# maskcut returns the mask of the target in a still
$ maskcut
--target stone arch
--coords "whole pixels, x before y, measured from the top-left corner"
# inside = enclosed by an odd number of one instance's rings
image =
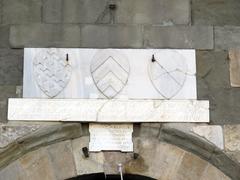
[[[0,164],[1,170],[0,174],[2,178],[13,175],[21,169],[23,176],[27,176],[23,167],[30,168],[32,163],[35,162],[33,157],[39,157],[37,160],[41,166],[40,159],[46,168],[47,167],[54,170],[49,174],[40,167],[37,171],[32,169],[28,172],[35,172],[35,176],[39,173],[49,175],[48,179],[61,179],[82,174],[95,173],[105,171],[114,172],[114,162],[121,161],[125,164],[126,173],[143,175],[158,179],[162,179],[170,174],[178,177],[178,179],[185,179],[195,176],[207,179],[206,174],[213,174],[216,178],[229,179],[222,172],[234,179],[239,179],[240,175],[240,167],[238,163],[233,160],[212,144],[205,141],[198,137],[188,133],[176,126],[172,126],[168,124],[143,124],[135,125],[134,142],[135,145],[134,150],[140,156],[135,160],[132,153],[125,153],[109,152],[90,154],[90,159],[84,157],[81,153],[81,147],[87,146],[89,138],[87,125],[77,123],[75,124],[65,124],[57,125],[42,129],[32,134],[17,140],[8,146],[0,152]],[[61,170],[61,163],[71,163],[64,167],[73,167],[65,171]],[[64,154],[72,154],[72,164],[70,160],[64,159]],[[191,162],[191,166],[187,166],[188,162]],[[106,164],[109,164],[111,168],[106,167]],[[64,153],[65,149],[68,153]],[[179,170],[173,172],[171,170]]]

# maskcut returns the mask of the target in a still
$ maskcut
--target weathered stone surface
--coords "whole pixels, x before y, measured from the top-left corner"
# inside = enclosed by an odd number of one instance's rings
[[[25,25],[17,25],[11,26],[10,31],[10,41],[11,47],[17,48],[28,47],[79,47],[80,45],[80,27],[77,25],[64,25],[56,24],[58,25],[48,24],[31,24],[27,26]]]
[[[27,99],[11,98],[8,102],[8,120],[13,121],[61,121],[65,122],[69,121],[88,122],[127,122],[125,123],[134,122],[209,122],[209,101],[187,100],[149,100],[105,99],[32,99]]]
[[[99,1],[91,0],[87,0],[89,1],[83,0],[56,0],[52,1],[46,0],[44,2],[44,11],[43,17],[44,15],[44,21],[50,23],[57,23],[61,22],[68,23],[94,23],[104,15],[103,13],[106,13],[109,17],[109,10],[107,6],[107,0],[97,0]]]
[[[147,0],[149,1],[141,0],[125,0],[123,1],[118,1],[117,3],[116,18],[116,22],[119,23],[125,23],[134,24],[138,23],[145,24],[158,24],[162,25],[185,24],[189,24],[190,22],[190,1],[188,0],[182,0],[180,4],[178,0],[170,0],[172,1],[164,0]]]
[[[22,168],[20,167],[19,162],[20,161],[15,161],[15,162],[11,164],[5,168],[0,171],[0,180],[23,180],[27,177],[23,176],[25,175]]]
[[[0,25],[0,48],[8,48],[9,46],[9,26],[5,25],[6,26]]]
[[[7,120],[7,102],[8,98],[12,97],[16,97],[16,86],[12,85],[5,85],[1,86],[0,84],[0,123],[2,122],[6,122]],[[1,63],[1,57],[0,59],[0,65]],[[1,66],[0,68],[0,73],[1,71]],[[1,53],[1,49],[0,51]],[[4,65],[6,65],[5,63]],[[1,78],[0,80],[1,82]],[[1,139],[1,135],[0,137]],[[3,70],[4,72],[4,69]]]
[[[226,150],[231,151],[240,151],[240,125],[225,125],[224,128],[225,145]]]
[[[1,133],[0,140],[0,148],[1,148],[5,147],[19,138],[31,133],[35,131],[40,128],[40,125],[18,125],[0,124],[0,135]]]
[[[229,60],[230,78],[231,86],[234,87],[240,87],[240,75],[239,77],[240,71],[240,49],[230,49],[229,52]]]
[[[33,23],[40,22],[41,22],[41,1],[37,0],[17,0],[19,1],[13,0],[2,0],[3,11],[2,14],[2,23],[5,24],[13,24],[30,23],[35,22]]]
[[[20,85],[22,84],[23,72],[23,51],[21,50],[4,49],[0,49],[0,85]]]
[[[89,157],[87,159],[84,155],[81,148],[88,147],[89,139],[90,138],[86,136],[73,140],[72,143],[73,153],[76,166],[77,174],[80,175],[86,174],[103,172],[104,170],[103,163],[104,165],[104,157],[102,152],[96,153],[90,153]]]
[[[193,26],[189,27],[181,26],[168,27],[152,26],[145,26],[144,29],[144,47],[149,48],[149,47],[156,48],[184,48],[205,49],[213,49],[213,27],[209,26]]]
[[[122,25],[124,26],[116,25],[83,25],[81,31],[81,35],[82,41],[81,46],[84,47],[89,47],[108,48],[106,47],[112,48],[116,47],[123,48],[138,48],[142,47],[143,38],[142,35],[142,30],[141,26],[134,25],[130,26],[128,26]]]
[[[183,157],[181,162],[180,167],[177,171],[177,178],[180,179],[199,179],[204,172],[204,171],[208,164],[207,162],[203,160],[196,156],[194,156],[190,153],[185,153]]]
[[[4,176],[3,180],[8,179],[9,176],[15,179],[19,178],[20,180],[24,179],[46,179],[50,178],[54,180],[59,178],[53,174],[53,170],[61,165],[67,168],[68,161],[62,157],[69,156],[75,156],[75,162],[79,168],[79,174],[89,174],[103,171],[107,174],[119,174],[118,168],[118,164],[122,163],[123,171],[124,173],[133,174],[138,174],[158,179],[193,179],[193,178],[202,180],[209,179],[213,176],[218,179],[228,179],[225,175],[206,161],[203,160],[191,153],[177,147],[158,140],[153,138],[135,138],[135,151],[139,155],[135,160],[132,153],[109,152],[101,153],[90,153],[88,158],[83,157],[82,148],[87,146],[90,137],[83,137],[81,138],[72,140],[73,151],[69,151],[69,147],[71,149],[70,141],[62,142],[33,151],[23,156],[12,164],[0,172],[0,180]],[[233,168],[232,166],[232,174],[236,174],[235,170],[238,171],[238,165]],[[233,178],[237,180],[236,176],[232,176]],[[65,175],[66,178],[71,178],[65,174]],[[11,171],[15,174],[10,174]],[[63,173],[58,171],[59,174]]]
[[[18,138],[15,142],[10,144],[6,147],[2,149],[0,149],[0,168],[1,168],[7,165],[21,156],[25,154],[30,151],[34,150],[47,145],[61,141],[62,141],[79,137],[83,135],[83,130],[82,132],[81,124],[77,123],[78,124],[71,124],[67,123],[69,124],[64,124],[52,125],[45,127],[39,130],[34,133],[29,134],[23,137]]]
[[[190,132],[191,128],[195,125],[191,123],[184,123],[186,124],[178,123],[164,123],[161,128],[161,130],[159,134],[159,139],[169,143],[172,144],[176,145],[188,151],[192,152],[205,159],[209,159],[211,156],[213,152],[216,147],[211,143],[210,143],[203,138],[201,138],[193,133]]]
[[[218,26],[214,28],[215,44],[215,48],[218,49],[228,49],[233,48],[240,47],[240,38],[239,40],[240,32],[240,26]]]
[[[153,137],[155,138],[159,136],[161,125],[161,123],[141,123],[141,124],[138,128],[138,136],[143,137]],[[135,134],[136,129],[135,127],[134,132]]]
[[[43,180],[41,179],[48,180],[54,180],[55,178],[53,170],[53,166],[52,166],[47,153],[44,149],[41,150],[33,151],[25,155],[19,160],[21,168],[25,170],[24,171],[26,175],[26,179]]]
[[[6,99],[10,98],[16,97],[16,86],[14,85],[1,85],[0,88],[0,100],[8,100]]]
[[[57,143],[46,148],[48,152],[50,161],[51,161],[51,165],[53,168],[56,179],[60,179],[59,180],[68,178],[76,176],[76,171],[72,148],[71,141],[62,141],[64,142]]]
[[[62,10],[63,1],[61,0],[42,0],[43,4],[43,9],[42,7],[43,11],[42,13],[43,19],[43,21],[47,23],[60,23],[62,21],[62,17],[63,9]]]
[[[7,101],[5,100],[1,100],[0,103],[0,122],[3,123],[7,122]]]
[[[170,4],[168,0],[152,0],[148,1],[140,0],[132,0],[116,1],[117,8],[115,11],[111,11],[108,6],[109,1],[105,0],[100,0],[96,1],[92,0],[88,1],[82,0],[56,0],[52,1],[46,0],[44,2],[44,7],[43,11],[44,21],[50,23],[57,23],[61,22],[68,23],[113,23],[136,24],[151,24],[149,23],[165,25],[180,24],[189,24],[190,20],[190,0],[184,0],[180,3],[176,0],[172,0]]]
[[[109,174],[119,174],[119,170],[120,166],[121,166],[123,174],[125,174],[125,164],[132,160],[132,155],[131,153],[127,153],[115,152],[106,151],[105,153],[104,151],[104,173],[108,175]],[[141,166],[140,163],[139,165]]]
[[[221,126],[207,125],[201,125],[197,126],[194,126],[191,131],[198,135],[206,139],[214,144],[219,148],[223,150],[224,149],[224,145],[223,134],[222,128]]]
[[[239,163],[240,163],[240,151],[227,151],[226,153],[233,159]]]
[[[240,6],[240,2],[237,0],[217,0],[213,1],[205,0],[193,0],[192,3],[192,20],[194,25],[220,25],[218,26],[225,25],[240,25],[240,20],[238,17],[240,16],[240,12],[239,10]]]
[[[135,160],[130,161],[126,166],[126,173],[133,173],[145,175],[158,179],[174,179],[177,174],[176,174],[180,164],[181,164],[182,158],[184,154],[183,150],[179,148],[173,148],[174,146],[164,143],[159,143],[158,145],[158,142],[153,140],[141,139],[143,140],[138,140],[135,142],[136,146],[136,151],[134,152],[139,152],[139,158]]]
[[[215,167],[209,164],[208,165],[205,170],[203,174],[200,179],[201,180],[214,180],[212,179],[221,180],[230,180],[230,178],[220,171]]]
[[[226,51],[197,51],[197,77],[198,99],[210,99],[210,120],[212,124],[228,124],[239,123],[240,119],[239,120],[240,112],[239,110],[240,106],[240,91],[235,88],[231,88],[229,79],[229,75],[228,54]]]
[[[216,150],[212,155],[210,161],[218,168],[224,170],[225,174],[230,177],[230,178],[234,180],[238,180],[240,176],[240,167],[238,161],[237,161],[234,159],[233,159],[228,155],[222,151],[220,151]]]

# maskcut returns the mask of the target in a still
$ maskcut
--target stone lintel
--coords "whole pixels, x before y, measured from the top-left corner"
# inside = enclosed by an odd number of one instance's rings
[[[98,122],[114,122],[118,123],[127,122],[209,122],[209,101],[203,100],[200,101],[196,100],[126,100],[116,99],[112,100],[104,99],[26,99],[10,98],[8,105],[8,120],[13,121],[61,121]]]

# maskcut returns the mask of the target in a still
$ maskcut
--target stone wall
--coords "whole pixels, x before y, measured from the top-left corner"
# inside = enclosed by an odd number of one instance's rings
[[[210,99],[211,107],[211,124],[239,124],[239,119],[240,111],[237,109],[240,105],[238,88],[231,88],[229,80],[228,53],[228,48],[235,48],[240,46],[240,24],[238,7],[240,7],[240,2],[236,0],[219,0],[212,2],[208,0],[185,0],[180,3],[176,0],[152,0],[148,1],[142,0],[101,0],[97,1],[91,0],[23,0],[19,1],[13,0],[0,0],[0,33],[0,81],[1,89],[13,89],[17,86],[22,86],[23,47],[88,47],[105,48],[109,47],[126,48],[193,48],[197,50],[198,99]],[[5,97],[15,97],[16,93],[7,94],[1,93],[1,121],[6,121],[6,116],[4,115]],[[116,9],[108,8],[111,3],[116,4]]]
[[[198,136],[218,146],[233,159],[240,161],[239,133],[240,125],[240,89],[231,87],[229,75],[229,68],[228,49],[240,47],[240,0],[180,0],[136,0],[16,0],[0,0],[0,123],[0,137],[1,149],[16,141],[21,137],[34,132],[38,129],[46,128],[52,124],[25,124],[7,123],[7,97],[21,97],[23,58],[23,47],[66,47],[127,48],[193,48],[197,50],[197,87],[198,99],[210,99],[210,120],[211,128],[206,127],[208,134],[204,133],[196,127],[195,131]],[[217,138],[210,135],[219,132]],[[188,127],[187,123],[182,125],[183,129]],[[108,6],[116,3],[116,8]],[[135,132],[140,130],[135,127]]]
[[[104,169],[108,169],[109,173],[115,173],[117,169],[117,162],[124,164],[124,173],[138,174],[158,179],[177,179],[182,180],[195,178],[201,180],[210,180],[214,179],[231,180],[215,167],[191,153],[185,151],[175,146],[165,143],[158,144],[154,141],[146,142],[140,140],[136,140],[141,151],[141,157],[134,159],[132,154],[125,154],[123,157],[121,153],[98,153],[93,155],[91,154],[89,158],[85,158],[81,150],[85,146],[88,144],[89,137],[84,137],[72,140],[65,141],[41,148],[25,155],[10,165],[0,172],[0,180],[13,179],[11,180],[17,179],[22,180],[29,179],[42,180],[40,179],[49,180],[60,180],[77,176],[78,175],[104,172]],[[158,161],[154,164],[150,162],[154,159],[158,159]],[[156,155],[149,158],[149,153],[153,153]],[[165,153],[155,153],[155,151],[162,152],[163,149]]]
[[[138,127],[136,126],[133,140],[134,142],[134,151],[138,155],[131,153],[109,152],[90,153],[89,157],[85,157],[82,148],[87,147],[89,142],[88,132],[84,132],[84,127],[76,124],[54,125],[47,129],[37,130],[33,135],[29,135],[24,138],[20,138],[17,142],[11,144],[2,151],[0,151],[0,180],[13,179],[47,179],[52,180],[59,179],[63,179],[85,174],[104,172],[107,174],[118,174],[117,164],[122,163],[124,172],[129,174],[138,174],[158,179],[194,179],[207,180],[218,179],[227,180],[231,178],[236,180],[240,175],[240,167],[224,153],[219,152],[216,147],[204,140],[196,137],[194,134],[188,134],[182,131],[176,126],[161,126],[157,123],[153,124],[143,124]],[[184,139],[189,143],[184,143],[180,148],[176,146],[179,141],[178,138]],[[211,164],[213,164],[220,168],[222,172]],[[188,152],[191,147],[193,152]],[[231,168],[235,168],[233,173]],[[225,172],[228,176],[224,175]]]

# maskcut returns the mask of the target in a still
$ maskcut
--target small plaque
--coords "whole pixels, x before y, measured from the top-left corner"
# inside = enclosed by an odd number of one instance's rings
[[[92,123],[89,125],[90,137],[89,150],[93,152],[103,151],[106,150],[117,151],[128,152],[132,152],[133,150],[132,134],[133,130],[133,125],[131,124],[98,124]]]

